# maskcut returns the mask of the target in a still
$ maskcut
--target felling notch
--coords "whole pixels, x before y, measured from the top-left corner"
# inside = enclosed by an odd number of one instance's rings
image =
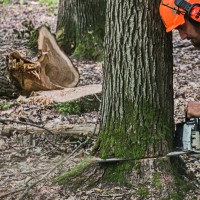
[[[9,56],[9,60],[8,64],[11,76],[15,81],[19,87],[22,91],[27,92],[43,90],[51,90],[68,88],[75,87],[79,80],[79,74],[77,70],[74,66],[71,61],[59,47],[54,37],[50,32],[45,26],[41,26],[38,30],[39,35],[38,38],[38,49],[41,54],[37,61],[32,61],[24,58],[20,53],[16,51],[12,52]]]

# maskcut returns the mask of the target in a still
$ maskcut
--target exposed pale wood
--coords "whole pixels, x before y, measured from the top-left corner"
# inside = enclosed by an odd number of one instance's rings
[[[46,75],[45,71],[45,67],[46,67],[43,62],[43,66],[39,61],[34,62],[25,58],[24,59],[24,55],[22,55],[17,51],[12,51],[14,52],[10,53],[9,60],[9,68],[11,73],[11,77],[13,78],[15,83],[18,87],[18,88],[24,92],[28,92],[42,90],[49,90],[62,89],[64,88],[60,86],[51,82],[50,78]],[[43,57],[47,56],[48,55],[44,55]],[[53,71],[53,66],[52,69]]]
[[[45,53],[45,57],[41,57],[39,60],[42,66],[44,65],[45,67],[45,73],[54,84],[59,85],[63,87],[75,87],[77,84],[79,80],[79,74],[77,70],[71,61],[66,55],[59,47],[55,39],[55,38],[45,26],[43,26],[39,28],[38,47],[38,48],[44,55]]]
[[[38,97],[51,99],[55,102],[70,102],[72,101],[81,99],[81,98],[93,95],[100,94],[102,91],[102,85],[85,85],[87,86],[83,86],[72,88],[66,88],[62,90],[43,91],[34,92],[32,95],[33,97],[29,97],[30,100],[34,98],[35,97]]]

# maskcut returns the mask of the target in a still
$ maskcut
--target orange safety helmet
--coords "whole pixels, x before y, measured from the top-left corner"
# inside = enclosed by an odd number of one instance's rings
[[[159,12],[160,10],[160,15],[164,24],[166,28],[166,32],[170,32],[171,31],[180,25],[184,24],[185,22],[184,14],[188,14],[187,11],[175,5],[175,1],[177,0],[162,0],[161,2]],[[196,19],[196,17],[197,13],[195,12],[194,17],[193,15],[194,11],[200,12],[199,11],[200,9],[200,0],[186,0],[186,2],[187,2],[194,5],[189,12],[189,16],[195,20],[199,21],[200,19]],[[193,9],[193,7],[196,8],[196,4],[198,8],[196,9]]]

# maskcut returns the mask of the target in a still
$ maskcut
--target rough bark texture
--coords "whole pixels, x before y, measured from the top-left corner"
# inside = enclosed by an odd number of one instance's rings
[[[57,28],[57,40],[59,41],[59,45],[65,50],[67,54],[72,54],[76,48],[76,54],[80,53],[85,54],[94,54],[93,56],[95,57],[95,53],[98,54],[98,50],[102,48],[104,33],[105,21],[105,10],[106,0],[84,0],[86,1],[78,0],[70,0],[68,1],[60,0],[59,5],[58,17]],[[97,52],[91,52],[95,50]]]
[[[101,154],[104,158],[112,156],[119,157],[148,157],[165,155],[171,148],[173,129],[173,93],[172,70],[173,64],[171,35],[166,35],[162,26],[158,10],[160,1],[153,2],[148,0],[140,1],[120,1],[108,1],[107,8],[107,18],[105,44],[106,50],[105,54],[104,83],[103,87],[102,120],[101,127],[102,131],[100,143]]]
[[[173,84],[172,79],[173,71],[172,42],[171,34],[167,35],[164,30],[158,11],[160,1],[140,0],[133,1],[109,0],[107,3],[107,17],[105,43],[105,62],[102,107],[102,115],[99,142],[99,150],[101,158],[135,158],[139,160],[135,162],[126,162],[107,167],[104,174],[103,179],[109,182],[115,182],[134,185],[147,185],[151,184],[156,176],[162,190],[159,195],[158,199],[169,197],[175,188],[176,182],[174,178],[177,174],[173,168],[169,159],[163,160],[163,156],[172,150],[173,122]],[[145,186],[149,193],[153,192]],[[168,188],[167,184],[171,185]]]
[[[105,184],[109,185],[109,189],[116,184],[122,184],[131,188],[137,188],[134,194],[128,199],[176,199],[176,197],[182,199],[189,188],[184,184],[177,169],[181,169],[180,162],[176,162],[166,157],[167,153],[172,150],[172,141],[174,129],[173,122],[173,83],[172,78],[173,74],[172,39],[171,34],[167,35],[161,22],[158,10],[160,1],[140,0],[133,1],[129,0],[108,0],[107,3],[105,41],[105,54],[104,77],[102,103],[102,115],[100,127],[100,132],[94,152],[100,157],[104,159],[111,158],[100,164],[101,167],[93,165],[93,162],[85,162],[73,170],[62,176],[58,181],[62,182],[64,179],[66,184],[85,188],[85,184],[89,186],[97,187],[101,187]],[[119,162],[113,162],[113,158],[121,158],[127,161]],[[74,181],[71,185],[70,180]],[[83,182],[86,176],[87,180]]]
[[[16,97],[19,91],[18,90],[13,83],[12,80],[9,75],[10,75],[7,67],[6,66],[6,55],[0,55],[0,63],[4,63],[1,65],[0,66],[0,96],[3,97],[12,97],[10,98]]]
[[[59,3],[59,7],[57,25],[57,32],[56,36],[59,44],[68,54],[71,54],[74,49],[74,48],[76,45],[76,28],[75,9],[75,0],[70,0],[66,1],[64,0],[60,0]]]

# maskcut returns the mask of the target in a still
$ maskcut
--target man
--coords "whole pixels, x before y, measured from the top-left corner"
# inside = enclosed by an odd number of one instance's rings
[[[163,22],[166,28],[166,32],[169,32],[175,29],[177,29],[179,32],[181,39],[189,39],[191,42],[195,47],[200,49],[200,0],[162,0],[160,6],[160,14]],[[200,117],[200,103],[198,102],[189,102],[186,109],[187,115],[188,118],[195,117]]]

